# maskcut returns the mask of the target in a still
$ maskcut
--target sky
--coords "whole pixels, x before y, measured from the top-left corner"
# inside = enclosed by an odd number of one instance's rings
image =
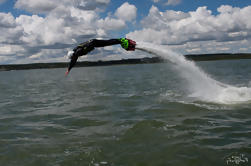
[[[157,45],[163,45],[181,54],[223,53],[251,52],[251,22],[249,17],[251,16],[251,0],[129,0],[125,1],[119,0],[0,0],[0,64],[38,63],[49,62],[61,62],[69,61],[66,56],[68,52],[80,43],[93,38],[104,39],[127,37],[138,42],[148,42]],[[139,51],[131,52],[124,51],[120,46],[110,46],[103,48],[99,48],[86,56],[83,57],[79,60],[106,60],[134,58],[140,58],[147,55]]]

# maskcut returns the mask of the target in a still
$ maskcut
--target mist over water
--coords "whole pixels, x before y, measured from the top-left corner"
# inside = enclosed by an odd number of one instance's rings
[[[238,87],[226,84],[218,81],[212,78],[195,64],[194,62],[186,60],[185,57],[169,49],[159,46],[148,43],[137,43],[137,49],[154,55],[159,56],[170,62],[173,68],[175,68],[176,74],[183,78],[187,83],[185,88],[189,91],[188,97],[192,97],[196,99],[196,100],[215,103],[226,104],[239,104],[247,102],[251,102],[251,87]]]

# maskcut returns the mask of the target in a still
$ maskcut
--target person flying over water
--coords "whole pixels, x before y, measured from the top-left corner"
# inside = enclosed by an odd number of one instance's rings
[[[93,50],[97,47],[102,47],[114,45],[119,44],[126,50],[129,51],[133,51],[135,50],[136,42],[130,39],[125,38],[121,38],[119,39],[115,39],[103,40],[93,39],[80,44],[76,47],[73,49],[73,53],[70,56],[71,61],[70,62],[67,70],[65,74],[68,75],[70,71],[75,65],[79,57],[87,54]]]

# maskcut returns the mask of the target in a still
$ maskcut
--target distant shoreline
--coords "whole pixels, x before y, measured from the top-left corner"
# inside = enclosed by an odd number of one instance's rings
[[[117,65],[128,64],[136,64],[157,63],[162,63],[166,61],[160,57],[154,57],[150,58],[132,59],[113,60],[109,61],[94,61],[96,62],[86,61],[78,62],[75,67],[80,67],[101,66]],[[228,60],[247,59],[251,59],[251,53],[237,53],[233,54],[227,53],[222,53],[220,54],[193,54],[185,55],[185,56],[188,60],[199,61],[207,61],[224,60]],[[20,70],[39,69],[60,68],[67,68],[68,64],[68,62],[58,62],[54,63],[42,63],[22,64],[16,64],[0,65],[0,71]]]

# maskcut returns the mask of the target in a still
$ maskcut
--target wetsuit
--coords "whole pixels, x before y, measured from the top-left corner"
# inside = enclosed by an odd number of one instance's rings
[[[132,40],[124,38],[120,38],[120,39],[99,40],[95,39],[90,40],[86,42],[80,44],[75,48],[73,49],[73,53],[70,58],[71,60],[66,73],[67,75],[71,69],[76,63],[79,56],[81,56],[85,55],[91,51],[95,49],[93,48],[100,47],[110,46],[112,45],[121,44],[122,47],[128,51],[133,51],[135,50],[136,42]]]
[[[118,39],[102,40],[101,40],[94,39],[90,40],[86,42],[80,44],[75,48],[73,49],[74,53],[78,55],[79,56],[85,55],[91,51],[94,50],[95,47],[101,47],[110,46],[112,45],[121,44],[121,41]]]

